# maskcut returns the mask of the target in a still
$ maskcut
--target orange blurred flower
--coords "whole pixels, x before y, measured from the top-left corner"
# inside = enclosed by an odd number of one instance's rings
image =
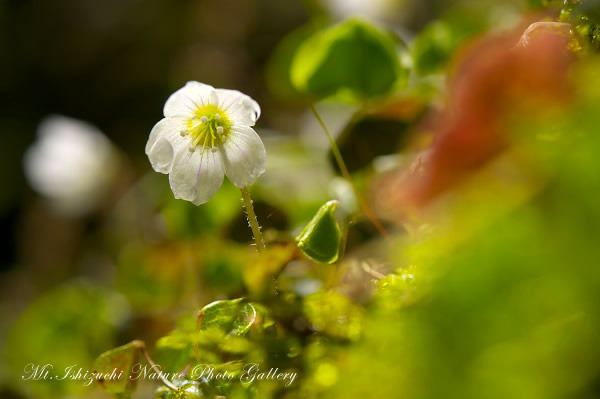
[[[419,155],[410,170],[396,171],[383,177],[377,186],[378,205],[383,205],[383,211],[397,209],[400,204],[423,205],[461,180],[475,170],[486,164],[509,145],[510,136],[505,122],[510,115],[523,114],[566,102],[569,98],[568,70],[575,56],[566,48],[570,40],[570,24],[555,22],[537,22],[497,36],[483,38],[463,51],[450,75],[447,104],[444,110],[431,121],[428,127],[435,132],[435,137],[430,147]]]

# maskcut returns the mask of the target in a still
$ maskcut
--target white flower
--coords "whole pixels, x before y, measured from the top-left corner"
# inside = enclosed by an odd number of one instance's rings
[[[199,205],[208,201],[222,185],[224,174],[240,189],[252,184],[265,170],[266,154],[264,146],[260,138],[252,128],[260,115],[260,107],[252,98],[236,90],[216,89],[208,85],[192,81],[170,96],[164,107],[164,118],[155,125],[151,132],[146,147],[146,153],[155,171],[169,175],[170,186],[176,198],[187,200]]]
[[[105,194],[117,170],[118,155],[112,144],[99,129],[85,122],[61,116],[51,116],[43,120],[38,127],[38,140],[25,152],[24,165],[25,174],[32,188],[42,195],[50,199],[55,208],[65,214],[80,215],[93,209]]]

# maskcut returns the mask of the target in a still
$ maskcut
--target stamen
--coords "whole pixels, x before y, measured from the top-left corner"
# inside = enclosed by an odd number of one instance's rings
[[[193,141],[192,145],[194,148],[199,144],[203,137],[206,139],[206,134],[201,134]]]
[[[204,136],[204,140],[201,151],[202,155],[204,152],[204,150],[206,146],[206,143],[208,136],[206,133]]]
[[[198,110],[192,119],[189,120],[187,125],[184,130],[180,131],[181,136],[190,136],[190,142],[191,146],[190,151],[199,150],[202,154],[206,148],[210,148],[212,152],[214,148],[224,141],[231,127],[231,123],[226,114],[221,115],[222,110],[217,107],[212,105],[208,105]]]
[[[211,150],[214,154],[215,153],[218,151],[217,147],[212,147]]]
[[[189,149],[189,151],[193,153],[195,150],[195,146],[190,146]]]

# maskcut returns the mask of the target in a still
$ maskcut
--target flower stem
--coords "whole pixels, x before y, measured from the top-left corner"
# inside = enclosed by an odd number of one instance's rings
[[[343,159],[335,140],[324,121],[312,103],[310,107],[312,112],[318,121],[326,135],[329,141],[335,159],[344,177],[351,186],[362,210],[383,237],[388,238],[388,233],[376,217],[356,187],[352,179]]]
[[[242,197],[246,211],[246,215],[255,241],[257,250],[259,254],[263,252],[265,248],[263,237],[258,223],[254,209],[252,200],[248,191],[247,187],[241,188]]]

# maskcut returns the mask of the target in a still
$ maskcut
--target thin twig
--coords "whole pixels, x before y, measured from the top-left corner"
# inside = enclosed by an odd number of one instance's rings
[[[177,392],[179,389],[165,377],[160,369],[152,360],[147,352],[146,348],[144,343],[141,347],[141,349],[142,353],[151,367],[157,374],[162,382],[166,386],[171,390]]]
[[[324,121],[312,103],[310,108],[320,124],[328,139],[335,159],[345,179],[348,181],[352,188],[362,210],[383,237],[388,238],[388,233],[373,213],[364,199],[356,187],[345,164],[336,142]]]
[[[348,234],[349,232],[349,227],[351,222],[351,218],[350,216],[346,216],[342,222],[341,236],[340,240],[339,251],[338,259],[336,263],[340,264],[343,262],[345,254]]]
[[[386,278],[386,276],[380,273],[374,269],[366,262],[362,262],[361,265],[362,269],[377,280],[380,280]]]

